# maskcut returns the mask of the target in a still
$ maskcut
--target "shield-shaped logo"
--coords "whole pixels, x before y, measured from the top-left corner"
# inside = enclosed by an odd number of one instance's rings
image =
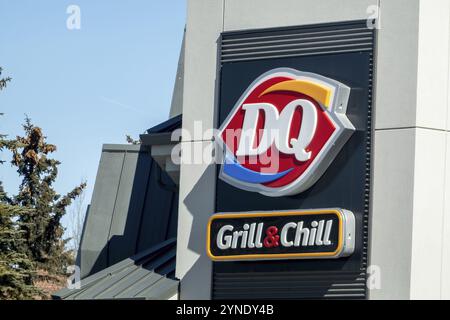
[[[254,81],[244,92],[220,128],[217,139],[224,151],[224,158],[219,177],[225,181],[236,187],[274,197],[298,194],[312,186],[323,174],[352,134],[355,129],[346,114],[350,88],[337,81],[314,73],[304,72],[289,68],[277,68],[263,74]]]

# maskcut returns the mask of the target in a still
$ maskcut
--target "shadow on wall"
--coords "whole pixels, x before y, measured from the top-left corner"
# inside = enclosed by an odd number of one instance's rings
[[[206,254],[206,230],[208,218],[213,215],[215,196],[215,178],[216,172],[215,165],[209,165],[198,180],[184,200],[184,204],[192,217],[192,228],[184,231],[189,232],[188,249],[193,252],[199,255],[198,259],[192,265],[181,280],[181,288],[184,286],[187,288],[196,288],[196,290],[190,290],[184,291],[181,289],[180,296],[181,299],[203,299],[210,298],[210,282],[205,280],[206,277],[212,277],[212,262]]]
[[[94,189],[91,207],[87,217],[80,248],[80,262],[82,278],[97,272],[122,260],[130,257],[165,240],[176,237],[178,206],[178,188],[171,179],[150,156],[150,148],[142,146],[114,145],[114,148],[104,146]]]

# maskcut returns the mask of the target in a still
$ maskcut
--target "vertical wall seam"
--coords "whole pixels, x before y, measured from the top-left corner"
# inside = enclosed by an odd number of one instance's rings
[[[109,266],[110,261],[109,259],[110,257],[109,250],[111,235],[111,231],[113,223],[116,210],[116,207],[118,195],[119,192],[122,179],[123,170],[126,159],[127,152],[126,149],[122,156],[122,164],[119,176],[119,181],[117,187],[115,196],[114,201],[113,210],[109,226],[107,243],[106,248],[106,261]]]
[[[412,285],[413,265],[414,251],[413,253],[414,243],[413,244],[414,236],[414,216],[416,204],[415,192],[416,188],[416,163],[417,157],[416,153],[417,149],[417,127],[413,131],[413,153],[414,157],[412,165],[413,184],[412,189],[412,194],[413,198],[411,210],[412,217],[411,222],[410,245],[410,263],[409,286],[409,300],[412,296]],[[420,2],[419,0],[417,11],[418,9],[417,16],[417,61],[416,80],[415,78],[416,86],[414,122],[414,125],[417,125],[418,99],[419,78],[420,66],[420,42],[421,38],[420,25]]]
[[[152,175],[153,168],[155,164],[155,160],[151,157],[151,147],[148,152],[151,160],[150,165],[149,171],[145,185],[145,190],[143,195],[144,199],[142,203],[142,207],[140,211],[139,224],[139,229],[137,237],[136,236],[135,247],[134,252],[137,253],[139,249],[140,245],[142,239],[141,238],[142,227],[145,216],[148,196],[148,192],[150,188],[150,183]]]
[[[171,225],[172,215],[174,199],[176,195],[175,192],[171,192],[170,198],[169,211],[168,209],[169,214],[166,221],[167,221],[165,233],[164,239],[167,240],[168,238],[169,233]]]
[[[367,259],[366,278],[366,299],[371,301],[371,291],[368,285],[370,275],[367,274],[367,270],[371,267],[372,247],[372,225],[374,210],[373,211],[374,188],[374,164],[376,135],[375,134],[377,125],[376,124],[376,110],[377,84],[378,72],[377,68],[378,52],[379,27],[381,27],[381,0],[377,0],[378,12],[378,18],[379,20],[377,26],[374,31],[373,52],[372,82],[372,88],[371,125],[370,168],[369,172],[370,178],[369,204],[368,226],[367,249]]]
[[[222,8],[222,33],[225,29],[225,6],[226,0],[221,0],[223,1],[222,5],[223,3]]]
[[[443,195],[442,221],[441,230],[441,250],[440,287],[440,298],[443,298],[443,281],[445,258],[444,260],[445,238],[445,233],[446,229],[445,225],[446,219],[446,192],[449,182],[447,178],[447,169],[448,149],[448,132],[445,132],[444,143],[445,141],[444,164],[444,172]],[[447,129],[449,124],[448,121],[450,102],[450,93],[449,95],[450,87],[450,28],[450,21],[448,20],[447,31],[448,31],[447,40],[447,57],[448,55],[447,64],[447,106],[445,114],[445,129]],[[448,8],[448,17],[450,20],[450,5]]]
[[[417,147],[416,149],[417,135],[417,129],[413,129],[413,148],[412,152],[414,156],[412,160],[412,174],[413,178],[412,187],[412,196],[413,198],[411,206],[411,216],[412,214],[410,227],[411,229],[410,236],[410,240],[409,242],[411,245],[409,249],[410,253],[410,258],[409,256],[410,261],[409,266],[409,299],[411,299],[412,281],[412,275],[413,269],[412,265],[413,261],[413,246],[414,232],[413,228],[414,224],[414,216],[415,200],[415,196],[414,198],[415,193],[416,175],[415,176],[416,168],[416,153]]]
[[[418,105],[419,100],[418,96],[419,92],[418,87],[419,89],[419,83],[420,69],[421,71],[420,64],[421,66],[420,60],[421,56],[420,47],[422,35],[421,34],[421,11],[420,0],[418,4],[417,21],[417,44],[416,42],[417,48],[417,59],[416,72],[415,87],[416,91],[415,98],[414,120],[414,125],[417,125],[417,121]]]

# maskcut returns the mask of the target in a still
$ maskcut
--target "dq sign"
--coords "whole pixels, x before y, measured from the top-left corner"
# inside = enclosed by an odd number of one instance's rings
[[[239,99],[219,130],[218,140],[224,147],[224,163],[221,169],[220,178],[236,187],[274,197],[297,194],[311,187],[320,177],[349,138],[355,129],[346,115],[347,104],[350,92],[350,88],[334,80],[316,74],[303,72],[288,68],[279,68],[267,72],[254,81]]]

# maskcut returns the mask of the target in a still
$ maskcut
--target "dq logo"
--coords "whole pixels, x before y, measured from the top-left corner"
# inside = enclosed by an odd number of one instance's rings
[[[219,141],[223,145],[225,160],[220,173],[221,179],[239,188],[260,193],[269,196],[281,196],[297,194],[311,187],[324,172],[355,129],[346,116],[347,104],[350,92],[350,88],[334,80],[316,74],[303,72],[287,68],[279,68],[267,72],[254,81],[243,94],[219,130]]]

